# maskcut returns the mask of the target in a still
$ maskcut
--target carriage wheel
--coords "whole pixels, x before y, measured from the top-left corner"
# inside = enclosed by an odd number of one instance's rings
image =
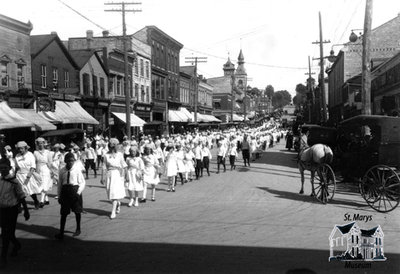
[[[321,164],[316,168],[315,172],[315,176],[313,184],[314,189],[317,200],[325,204],[326,203],[330,201],[333,197],[335,192],[336,186],[335,174],[334,173],[331,167],[327,164]]]
[[[400,178],[396,171],[388,166],[382,165],[377,165],[370,168],[365,174],[360,184],[360,191],[362,196],[365,200],[370,207],[379,212],[388,212],[392,210],[397,207],[400,201]]]

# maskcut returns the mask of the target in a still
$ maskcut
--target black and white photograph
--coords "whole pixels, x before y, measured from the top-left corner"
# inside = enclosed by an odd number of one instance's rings
[[[0,273],[271,273],[294,274],[339,273],[400,273],[400,0],[112,0],[0,0]]]

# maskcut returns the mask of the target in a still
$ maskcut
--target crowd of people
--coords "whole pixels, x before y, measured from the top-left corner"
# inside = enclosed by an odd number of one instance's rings
[[[83,205],[82,194],[85,188],[85,179],[89,179],[89,169],[93,170],[94,179],[100,177],[100,183],[105,186],[106,194],[112,205],[109,219],[114,219],[121,210],[121,200],[128,196],[128,207],[138,207],[140,203],[145,203],[148,197],[147,193],[149,188],[151,201],[156,202],[156,187],[163,179],[167,181],[167,192],[176,192],[178,183],[184,185],[194,180],[200,180],[204,176],[210,176],[210,161],[213,157],[212,151],[216,151],[217,169],[216,174],[227,171],[226,160],[228,157],[231,171],[235,170],[240,151],[245,167],[251,167],[251,162],[260,157],[261,153],[278,142],[284,135],[275,122],[268,122],[257,128],[219,130],[170,135],[163,135],[159,137],[143,136],[138,140],[134,137],[130,140],[125,136],[121,142],[115,138],[104,137],[99,134],[91,138],[86,138],[84,148],[73,143],[67,144],[48,144],[45,139],[38,137],[35,142],[36,148],[32,153],[26,141],[18,141],[15,151],[6,144],[0,144],[0,200],[1,216],[3,233],[2,260],[6,260],[9,241],[14,244],[13,255],[21,248],[15,237],[15,226],[18,213],[23,209],[25,218],[29,220],[29,214],[24,197],[31,196],[35,209],[39,210],[49,204],[49,195],[54,185],[58,189],[55,197],[61,206],[60,232],[54,236],[58,239],[63,239],[66,220],[71,211],[75,213],[76,225],[75,237],[81,234],[80,222]],[[10,192],[19,193],[11,203],[3,203],[3,197],[11,196]],[[7,228],[8,223],[14,224]],[[2,187],[8,184],[9,188]]]

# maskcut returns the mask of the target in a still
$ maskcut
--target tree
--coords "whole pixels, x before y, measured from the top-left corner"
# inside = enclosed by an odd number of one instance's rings
[[[306,99],[307,97],[307,93],[308,91],[306,86],[300,83],[296,85],[296,95],[293,99],[293,104],[299,107]]]
[[[267,85],[267,87],[265,89],[265,96],[269,96],[267,97],[272,98],[274,94],[274,89],[272,85]]]
[[[290,93],[286,90],[282,90],[274,93],[272,97],[272,104],[275,109],[278,108],[282,108],[287,105],[291,103],[292,99]]]

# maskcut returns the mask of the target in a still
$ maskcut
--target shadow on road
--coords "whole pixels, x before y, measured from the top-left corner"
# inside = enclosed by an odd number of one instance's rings
[[[110,214],[111,208],[110,211],[106,211],[101,209],[88,208],[84,208],[84,209],[87,213],[92,214],[99,216],[109,216]]]
[[[292,160],[295,158],[296,154],[276,151],[267,151],[262,153],[262,157],[261,158],[256,160],[255,163],[267,164],[269,165],[284,166],[292,168],[297,168],[297,161]]]
[[[277,198],[281,198],[286,199],[298,201],[308,202],[319,203],[315,198],[305,194],[301,195],[301,194],[285,191],[277,190],[266,187],[257,187],[257,188],[268,192],[272,194],[276,195]],[[364,207],[368,208],[368,205],[365,203],[361,203],[351,200],[339,198],[336,197],[338,196],[334,196],[333,199],[328,202],[329,204],[342,205],[348,206],[353,208],[356,207]]]
[[[18,257],[10,258],[8,266],[2,273],[28,272],[71,273],[81,272],[106,273],[114,272],[129,273],[139,272],[144,273],[345,273],[358,273],[357,269],[344,269],[344,262],[328,262],[329,250],[328,244],[325,250],[265,247],[231,246],[188,244],[151,243],[129,242],[85,241],[81,239],[71,237],[67,234],[63,242],[54,240],[32,239],[21,239],[23,247]],[[400,254],[385,253],[388,261],[379,263],[372,263],[372,268],[368,269],[368,273],[398,273],[398,266],[400,262]],[[52,236],[54,232],[46,227],[19,225],[17,228],[42,235],[44,230]],[[330,234],[327,230],[327,239]]]

